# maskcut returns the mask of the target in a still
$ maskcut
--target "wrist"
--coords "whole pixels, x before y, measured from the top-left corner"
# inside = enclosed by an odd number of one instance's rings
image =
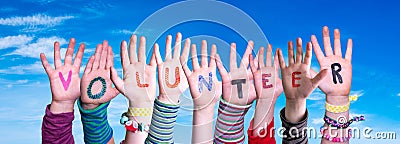
[[[286,99],[285,115],[286,119],[293,123],[298,122],[304,119],[304,118],[306,114],[306,99]]]
[[[178,105],[179,103],[179,99],[180,95],[176,95],[170,96],[172,95],[167,96],[166,94],[161,94],[158,96],[158,100],[161,102],[168,104]]]
[[[66,101],[54,101],[54,99],[51,103],[50,107],[50,111],[54,114],[65,113],[69,112],[73,112],[74,108],[74,102]]]
[[[339,96],[327,95],[326,98],[326,102],[333,105],[346,105],[349,101],[349,97],[348,95],[344,96]]]
[[[154,102],[155,101],[143,101],[138,100],[134,101],[129,101],[129,107],[134,108],[153,108]]]

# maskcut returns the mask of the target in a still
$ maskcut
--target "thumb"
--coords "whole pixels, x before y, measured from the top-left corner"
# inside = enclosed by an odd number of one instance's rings
[[[328,71],[329,70],[325,69],[321,71],[312,79],[311,80],[313,89],[314,88],[318,87],[318,86],[322,81],[323,80],[325,79],[328,74]]]
[[[124,85],[124,84],[123,80],[119,77],[117,72],[115,68],[113,66],[111,69],[111,79],[117,89],[120,93],[125,94]]]

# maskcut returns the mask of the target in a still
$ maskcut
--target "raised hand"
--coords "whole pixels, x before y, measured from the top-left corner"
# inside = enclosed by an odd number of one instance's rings
[[[271,101],[271,102],[276,100],[276,99],[283,91],[282,85],[282,81],[279,77],[279,66],[277,52],[276,53],[274,58],[273,65],[272,64],[272,45],[269,44],[267,49],[266,56],[266,63],[265,65],[264,58],[264,49],[265,48],[261,47],[258,53],[258,61],[256,57],[254,60],[252,55],[250,55],[250,67],[254,78],[254,82],[255,88],[257,95],[257,99],[267,99]]]
[[[173,57],[171,51],[172,36],[170,35],[167,36],[166,45],[165,61],[162,60],[159,50],[158,44],[155,44],[154,48],[159,75],[158,80],[160,91],[160,95],[159,100],[166,102],[175,104],[178,103],[180,95],[188,88],[188,84],[186,76],[184,73],[180,60],[181,43],[182,37],[181,33],[177,33],[175,43]],[[185,47],[190,47],[190,40],[186,38]]]
[[[347,46],[346,55],[345,53],[345,58],[342,57],[340,37],[340,33],[338,29],[334,29],[334,52],[332,52],[332,47],[330,42],[329,29],[325,26],[323,29],[323,40],[325,52],[325,56],[322,51],[315,35],[311,35],[311,40],[314,47],[314,51],[320,65],[320,69],[327,69],[329,74],[332,74],[328,78],[324,79],[322,83],[318,87],[328,96],[348,96],[350,92],[352,77],[352,66],[351,62],[352,54],[352,39],[348,39]]]
[[[132,35],[130,39],[129,50],[130,54],[128,57],[127,48],[127,44],[124,40],[121,44],[121,59],[123,70],[123,80],[119,78],[116,70],[114,68],[112,71],[112,79],[115,83],[118,89],[129,101],[129,107],[152,107],[155,99],[156,87],[156,61],[154,53],[152,53],[150,64],[146,64],[146,53],[145,55],[146,47],[146,41],[145,37],[141,37],[138,51],[138,55],[136,51],[137,49],[137,45],[136,43],[137,39],[136,35]]]
[[[59,42],[54,42],[54,61],[55,69],[53,69],[46,58],[45,54],[43,53],[40,54],[41,61],[50,81],[50,85],[52,94],[52,101],[50,109],[53,113],[72,112],[73,110],[73,106],[76,100],[80,95],[80,78],[79,73],[85,46],[84,43],[80,44],[79,49],[74,60],[74,63],[72,63],[73,53],[74,55],[75,39],[71,37],[65,57],[64,66],[62,63],[60,55],[60,46]]]
[[[188,68],[187,63],[188,59],[189,47],[185,47],[180,60],[182,65],[190,87],[190,91],[194,102],[195,109],[201,109],[209,106],[213,107],[218,100],[221,94],[221,84],[218,80],[216,74],[216,65],[215,61],[216,53],[217,49],[215,45],[212,45],[210,59],[209,63],[207,62],[208,58],[207,51],[207,42],[203,39],[201,49],[201,66],[199,66],[197,55],[196,45],[192,44],[191,54],[192,58],[193,72]]]
[[[110,78],[111,76],[111,69],[113,69],[113,54],[111,46],[109,46],[107,41],[104,41],[103,44],[98,44],[94,56],[91,56],[87,65],[86,66],[81,83],[81,99],[83,108],[88,109],[92,109],[98,106],[99,104],[107,102],[115,97],[120,93],[117,89],[112,87],[112,82]]]
[[[231,44],[230,59],[230,72],[228,73],[226,69],[225,69],[219,56],[217,56],[217,65],[222,78],[223,98],[230,103],[238,105],[247,105],[252,103],[256,97],[256,93],[254,88],[254,84],[251,81],[253,80],[253,76],[251,72],[248,68],[249,62],[249,56],[251,54],[254,44],[251,40],[250,42],[249,40],[247,48],[243,56],[243,58],[240,64],[240,67],[237,66],[236,59],[236,44],[234,43]]]
[[[277,52],[275,54],[274,61],[272,65],[272,45],[269,44],[267,49],[266,56],[266,64],[264,61],[264,49],[265,48],[261,47],[256,58],[253,59],[253,57],[250,53],[250,67],[254,78],[254,82],[255,88],[257,95],[257,103],[254,116],[253,127],[251,128],[256,129],[253,131],[253,135],[259,134],[259,129],[265,129],[268,124],[272,121],[274,110],[275,103],[278,96],[283,92],[282,83],[281,79],[279,77],[279,66]]]
[[[282,54],[282,50],[278,49],[279,62],[280,64],[284,90],[286,98],[286,117],[289,121],[296,122],[302,119],[304,114],[306,111],[305,104],[305,100],[312,92],[322,81],[327,75],[328,70],[323,70],[314,77],[311,77],[310,69],[312,53],[312,47],[310,42],[307,44],[305,57],[303,62],[302,44],[302,40],[299,38],[297,38],[296,45],[296,61],[294,55],[293,43],[290,41],[288,45],[288,55],[289,65],[287,68]]]

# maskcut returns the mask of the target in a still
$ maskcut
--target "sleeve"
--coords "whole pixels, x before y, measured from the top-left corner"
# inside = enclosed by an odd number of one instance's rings
[[[113,131],[108,122],[107,115],[107,108],[110,102],[104,103],[100,105],[96,108],[94,109],[90,109],[86,110],[82,108],[80,99],[78,99],[78,103],[77,104],[81,114],[81,119],[83,127],[84,137],[84,142],[87,143],[93,143],[104,144],[110,141],[110,140],[113,136]]]
[[[217,119],[214,137],[214,143],[218,144],[235,143],[244,143],[244,117],[248,110],[251,106],[251,104],[244,106],[242,106],[231,104],[226,101],[222,99],[221,99],[219,104],[218,113],[218,117]]]
[[[174,127],[176,121],[177,115],[179,109],[179,105],[167,104],[161,102],[157,99],[156,98],[154,105],[154,106],[151,123],[148,136],[146,139],[145,143],[148,144],[157,143],[155,144],[161,143],[163,143],[167,144],[174,143],[173,139],[173,135]]]
[[[307,133],[303,130],[307,127],[308,111],[307,109],[306,111],[306,115],[305,119],[300,121],[296,123],[292,123],[288,121],[285,117],[285,108],[283,108],[280,112],[280,116],[284,130],[283,135],[285,136],[287,136],[282,139],[282,143],[285,144],[307,144],[308,142]]]
[[[50,105],[47,105],[43,119],[42,126],[42,143],[45,144],[55,144],[57,143],[72,144],[74,143],[74,139],[72,133],[72,121],[74,120],[74,116],[73,112],[64,113],[56,114],[51,113],[50,109]]]
[[[274,135],[274,119],[272,119],[272,121],[268,124],[267,129],[260,130],[260,136],[254,136],[253,134],[253,130],[255,129],[252,129],[253,125],[253,120],[251,120],[250,125],[248,131],[248,137],[249,135],[248,142],[250,144],[276,144],[276,141]]]

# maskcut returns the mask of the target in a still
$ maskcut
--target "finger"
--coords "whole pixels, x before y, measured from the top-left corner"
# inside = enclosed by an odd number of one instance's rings
[[[82,42],[80,45],[77,53],[74,60],[74,65],[76,68],[80,68],[81,65],[84,52],[85,46]]]
[[[128,66],[130,63],[128,54],[127,49],[127,45],[126,41],[122,41],[120,47],[120,51],[122,66],[124,71],[126,71]]]
[[[279,65],[278,54],[278,50],[276,50],[274,57],[274,65],[277,77],[279,77],[278,73],[279,71],[279,67],[280,69]]]
[[[44,53],[41,53],[40,56],[41,61],[44,68],[47,74],[47,75],[51,75],[53,73],[53,69],[49,63]]]
[[[330,41],[329,30],[327,26],[324,26],[323,29],[323,37],[324,45],[325,53],[327,57],[333,55],[332,49]]]
[[[340,38],[340,33],[339,29],[335,29],[334,32],[334,54],[338,56],[342,57],[341,47]]]
[[[93,55],[89,58],[89,59],[84,71],[84,74],[87,74],[91,72],[92,68],[95,58]]]
[[[272,45],[268,44],[267,52],[266,61],[266,65],[267,67],[271,67],[272,65]]]
[[[225,77],[228,76],[228,72],[227,71],[223,65],[223,64],[219,55],[217,53],[217,59],[215,60],[216,62],[217,67],[221,75],[221,77]]]
[[[75,40],[74,38],[71,38],[65,55],[64,65],[72,65],[72,60],[74,52]]]
[[[154,46],[154,51],[157,65],[158,64],[159,65],[163,63],[159,50],[159,45],[156,43]]]
[[[302,42],[301,38],[297,38],[296,41],[296,63],[302,63],[302,53],[303,55],[302,48]]]
[[[193,70],[196,70],[200,68],[198,61],[197,54],[196,45],[194,44],[192,44],[192,48],[191,52],[192,58],[192,62]]]
[[[253,56],[252,53],[249,57],[250,63],[250,69],[253,74],[257,71],[257,67],[255,63],[254,62]]]
[[[311,38],[312,46],[313,44],[315,54],[319,63],[321,63],[322,59],[324,59],[324,57],[325,57],[323,52],[322,51],[315,35],[312,35]]]
[[[211,48],[211,52],[209,66],[213,68],[217,67],[216,66],[216,62],[215,61],[217,53],[217,48],[215,44],[213,44]]]
[[[253,58],[253,61],[257,69],[259,68],[259,53],[261,51],[258,51],[258,53],[257,53],[255,58]],[[249,54],[252,55],[252,54],[253,53]],[[250,57],[250,56],[249,55],[249,57]],[[251,61],[250,60],[250,62],[251,62]]]
[[[321,71],[312,79],[311,80],[312,84],[312,88],[315,89],[317,86],[318,88],[318,86],[328,74],[328,70],[326,69],[325,69]]]
[[[258,64],[260,68],[265,67],[264,58],[264,47],[261,47],[258,53],[258,61],[259,63]]]
[[[149,65],[151,66],[156,66],[157,65],[156,58],[155,50],[153,49],[152,55],[150,61]],[[157,67],[153,67],[155,68]]]
[[[208,57],[207,48],[207,44],[206,40],[202,40],[201,51],[201,67],[204,68],[208,67]]]
[[[311,77],[315,77],[317,74],[315,70],[311,69],[310,70]]]
[[[170,59],[172,59],[171,46],[172,40],[172,36],[170,35],[168,35],[166,41],[166,49],[165,56],[165,60]]]
[[[248,44],[248,45],[241,61],[240,67],[243,68],[247,68],[249,64],[249,60],[248,58],[249,56],[252,52],[254,46],[254,42],[253,41],[249,41]]]
[[[286,65],[282,54],[282,50],[278,48],[278,55],[280,67],[281,69],[286,68]]]
[[[234,43],[231,44],[230,57],[230,71],[232,71],[237,68],[236,53],[236,44]]]
[[[100,58],[101,60],[100,56],[101,57],[102,48],[103,48],[101,44],[98,44],[96,49],[94,62],[92,67],[92,71],[95,70],[99,68]]]
[[[294,64],[294,52],[293,43],[294,42],[290,41],[288,43],[288,56],[289,66]]]
[[[178,59],[180,57],[181,47],[182,35],[179,31],[176,35],[175,45],[174,49],[174,53],[173,57],[174,59]]]
[[[132,35],[130,38],[129,51],[129,56],[130,54],[129,60],[130,58],[130,63],[133,63],[138,61],[137,58],[137,37],[136,35]]]
[[[55,69],[56,69],[62,66],[62,63],[60,53],[60,46],[59,42],[55,42],[54,45],[54,61]]]
[[[117,72],[115,68],[113,66],[111,69],[111,79],[115,86],[119,91],[120,92],[125,95],[124,83],[122,79],[119,77]]]
[[[352,50],[353,44],[352,39],[348,39],[347,48],[345,56],[345,60],[346,59],[350,61],[352,60]]]
[[[109,48],[108,43],[105,39],[103,42],[101,54],[99,68],[102,69],[106,68],[107,57],[108,53],[108,46]]]
[[[140,41],[138,53],[138,62],[141,62],[146,63],[146,57],[145,53],[146,49],[146,38],[143,36],[141,36]]]
[[[304,59],[304,63],[310,67],[311,66],[312,52],[312,46],[311,42],[308,42],[306,48],[306,54]]]
[[[188,58],[189,54],[190,44],[190,40],[188,37],[185,42],[183,51],[181,56],[180,57],[180,61],[182,65],[187,65]]]
[[[112,47],[110,46],[108,46],[107,50],[108,52],[106,64],[105,68],[107,69],[111,69],[109,68],[113,67],[114,63],[114,56],[112,51]]]

